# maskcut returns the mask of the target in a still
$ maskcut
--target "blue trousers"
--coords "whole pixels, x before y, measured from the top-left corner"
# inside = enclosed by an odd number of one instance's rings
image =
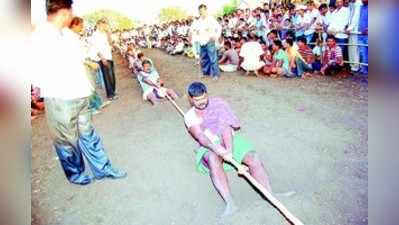
[[[218,64],[217,52],[215,44],[215,42],[209,42],[205,45],[201,45],[200,48],[200,53],[201,65],[202,73],[205,75],[209,75],[213,77],[216,77],[220,75],[220,72]]]
[[[100,109],[103,103],[102,99],[101,98],[97,92],[95,90],[91,96],[90,95],[89,102],[89,109],[98,110]]]
[[[311,64],[309,64],[302,60],[301,58],[297,57],[296,56],[295,60],[297,67],[297,75],[301,77],[303,74],[303,73],[307,72],[320,71],[321,67],[321,65],[320,61],[317,61],[317,60]]]
[[[91,113],[88,108],[89,104],[89,99],[85,98],[69,100],[65,100],[53,98],[46,98],[45,101],[49,129],[53,137],[54,145],[58,157],[67,179],[73,183],[79,183],[84,177],[85,166],[83,156],[85,157],[90,167],[92,172],[95,177],[100,177],[104,175],[107,168],[111,166],[111,163],[106,155],[100,138],[95,131],[91,121]]]
[[[363,63],[367,63],[368,65],[368,47],[366,46],[359,46],[359,50],[360,62]],[[368,36],[366,35],[360,35],[358,38],[358,44],[364,44],[368,45]],[[368,66],[365,66],[361,65],[360,68],[360,72],[366,74],[368,74]]]

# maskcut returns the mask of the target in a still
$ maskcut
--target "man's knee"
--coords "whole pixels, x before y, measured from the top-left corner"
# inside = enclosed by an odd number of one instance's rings
[[[221,158],[217,155],[214,153],[208,153],[208,161],[209,169],[214,172],[221,171],[223,171],[223,162]]]
[[[257,153],[251,152],[247,154],[246,155],[244,159],[244,163],[248,165],[246,166],[253,167],[263,167],[263,164],[259,158],[256,154]]]

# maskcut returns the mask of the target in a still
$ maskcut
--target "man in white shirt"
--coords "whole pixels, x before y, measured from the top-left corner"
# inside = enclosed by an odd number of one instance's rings
[[[349,23],[350,15],[350,10],[346,7],[344,5],[344,1],[342,0],[336,0],[336,8],[334,12],[332,13],[329,27],[328,28],[328,33],[334,35],[336,39],[337,45],[338,45],[342,48],[344,60],[348,60],[348,35],[345,31]]]
[[[106,92],[107,98],[110,100],[115,100],[119,98],[116,94],[116,82],[114,68],[114,63],[112,57],[111,39],[108,25],[106,21],[102,19],[102,20],[97,21],[96,26],[96,30],[93,34],[91,38],[92,45],[95,49],[96,52],[100,59],[99,61],[100,67],[102,71]]]
[[[198,27],[199,33],[198,39],[200,44],[200,49],[201,67],[203,75],[201,76],[212,76],[214,80],[218,80],[220,73],[217,55],[216,42],[221,35],[221,27],[217,20],[211,16],[208,15],[207,10],[207,6],[202,3],[199,7],[200,18],[196,22]]]
[[[307,4],[307,10],[305,14],[305,29],[304,34],[307,41],[307,43],[308,43],[312,42],[316,27],[316,25],[320,20],[321,22],[321,17],[319,11],[315,8],[315,4],[313,1],[309,1]]]
[[[350,46],[348,46],[348,53],[349,61],[352,62],[359,62],[359,47],[357,46],[358,40],[358,35],[359,31],[358,29],[360,14],[360,9],[362,4],[362,0],[351,0],[349,4],[350,14],[350,21],[348,26],[346,30],[349,36],[349,42]],[[351,64],[350,63],[351,71],[356,72],[360,69],[359,64],[355,63]]]
[[[100,179],[107,177],[114,178],[121,178],[126,176],[126,173],[114,169],[105,153],[99,136],[97,135],[91,122],[91,114],[88,108],[89,102],[89,97],[92,92],[92,88],[84,67],[85,54],[78,41],[65,34],[63,29],[67,28],[70,25],[72,17],[72,0],[49,0],[47,3],[47,21],[36,29],[32,36],[33,51],[36,55],[33,69],[34,73],[32,81],[33,86],[40,88],[40,96],[45,98],[46,112],[49,129],[53,137],[54,145],[57,154],[63,169],[68,180],[72,183],[82,185],[89,184],[93,179],[89,176],[84,174],[85,167],[83,156],[85,156],[95,178]]]

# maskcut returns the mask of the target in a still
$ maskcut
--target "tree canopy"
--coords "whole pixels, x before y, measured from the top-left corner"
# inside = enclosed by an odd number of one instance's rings
[[[230,0],[230,2],[224,5],[222,10],[220,10],[217,14],[217,16],[223,16],[232,14],[233,12],[237,10],[238,6],[239,5],[238,0]]]
[[[179,20],[187,18],[187,16],[186,12],[182,9],[178,7],[167,7],[169,8],[164,8],[160,10],[159,17],[159,21],[161,22],[165,22]]]
[[[109,23],[112,30],[118,30],[131,29],[135,27],[135,22],[131,19],[125,15],[122,14],[116,11],[105,9],[103,10],[99,10],[84,16],[82,17],[92,26],[94,26],[99,19],[106,19]]]

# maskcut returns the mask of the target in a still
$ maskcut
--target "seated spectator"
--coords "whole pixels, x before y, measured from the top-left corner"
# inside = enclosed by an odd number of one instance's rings
[[[322,76],[323,75],[335,75],[342,70],[344,66],[342,50],[336,43],[335,37],[331,35],[330,34],[327,38],[327,46],[324,52],[323,57],[323,65],[321,69]]]
[[[274,78],[281,76],[286,76],[291,77],[292,75],[291,71],[289,69],[289,61],[288,56],[284,50],[283,51],[283,46],[281,41],[276,39],[273,43],[272,47],[273,53],[273,60],[271,72],[271,77]]]
[[[315,57],[313,53],[311,48],[307,45],[307,41],[306,38],[302,37],[298,39],[298,47],[299,47],[298,51],[300,55],[300,57],[296,57],[297,73],[299,77],[306,78],[311,77],[311,72],[312,72],[317,69],[317,62],[315,62]]]
[[[297,50],[294,48],[293,47],[293,39],[289,38],[287,38],[284,42],[284,47],[288,57],[289,63],[289,71],[292,73],[288,73],[290,74],[285,76],[295,76],[296,72],[297,74],[296,62],[296,58],[301,57]]]
[[[221,71],[228,72],[233,72],[237,71],[239,63],[239,58],[238,54],[232,46],[230,41],[229,43],[227,40],[224,45],[226,50],[223,55],[221,59],[219,61],[219,66],[221,70]]]
[[[144,100],[148,100],[152,105],[154,105],[161,99],[166,97],[166,95],[167,95],[173,99],[177,99],[178,97],[176,93],[171,89],[166,89],[168,88],[163,87],[163,83],[160,79],[158,72],[154,69],[152,63],[148,60],[144,60],[142,64],[144,70],[140,72],[138,76],[138,80],[142,89],[143,93],[143,98]]]
[[[317,39],[316,41],[316,45],[313,49],[312,52],[315,57],[315,62],[313,66],[313,69],[320,72],[322,66],[321,62],[322,58],[322,54],[324,51],[325,47],[323,47],[323,43],[322,39]]]
[[[267,35],[267,42],[266,44],[270,46],[273,44],[274,40],[278,40],[279,39],[277,30],[271,30]]]
[[[171,52],[171,55],[183,54],[185,45],[183,39],[179,37],[179,39],[178,37],[174,48]]]
[[[246,71],[246,75],[249,75],[250,72],[253,71],[257,77],[259,75],[258,70],[259,70],[264,67],[264,63],[265,62],[261,61],[260,55],[261,57],[264,53],[262,47],[254,35],[250,35],[250,40],[242,45],[240,52],[240,56],[243,57],[243,61],[241,65],[241,69],[242,68]]]
[[[262,55],[262,59],[265,64],[262,70],[265,75],[270,75],[272,70],[273,59],[272,50],[272,46],[268,46],[270,47],[264,50],[265,52],[263,56]]]

